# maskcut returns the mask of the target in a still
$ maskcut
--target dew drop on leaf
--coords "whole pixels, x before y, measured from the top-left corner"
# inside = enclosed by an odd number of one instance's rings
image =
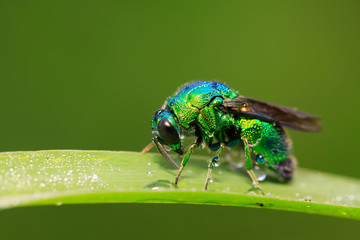
[[[161,189],[165,190],[174,189],[178,188],[178,186],[172,182],[168,181],[170,180],[165,180],[161,179],[152,182],[144,186],[144,188],[150,189],[153,190],[161,190]]]

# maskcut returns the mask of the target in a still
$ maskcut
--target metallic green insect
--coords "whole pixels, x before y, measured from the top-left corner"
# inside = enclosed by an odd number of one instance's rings
[[[206,144],[212,151],[216,151],[215,157],[209,162],[207,175],[204,189],[208,188],[212,170],[218,163],[220,155],[225,147],[229,148],[240,145],[244,149],[246,161],[246,170],[252,180],[253,186],[252,190],[262,191],[253,170],[256,165],[263,165],[272,170],[286,181],[292,180],[293,170],[296,164],[291,152],[291,143],[283,128],[286,127],[303,131],[317,131],[322,129],[317,117],[296,110],[241,96],[235,91],[223,84],[218,82],[201,81],[188,84],[179,89],[175,95],[167,100],[161,109],[157,110],[151,122],[152,131],[154,135],[153,142],[143,150],[145,154],[154,144],[159,151],[174,167],[179,168],[175,181],[177,185],[180,176],[190,157],[194,148],[200,147]],[[195,136],[196,140],[187,150],[179,167],[164,149],[164,145],[182,156],[183,150],[182,142],[183,136]]]

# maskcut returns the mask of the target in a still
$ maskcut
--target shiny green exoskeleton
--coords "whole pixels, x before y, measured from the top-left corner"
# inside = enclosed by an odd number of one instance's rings
[[[246,163],[246,169],[253,182],[253,189],[262,191],[253,170],[254,166],[263,165],[272,170],[287,181],[292,179],[295,161],[291,154],[291,144],[282,126],[304,131],[319,131],[321,127],[316,116],[303,113],[296,110],[241,96],[235,91],[221,83],[202,81],[188,84],[179,89],[175,95],[167,100],[161,109],[157,110],[151,122],[152,131],[154,135],[153,143],[164,157],[175,167],[179,169],[174,183],[177,184],[182,171],[187,163],[194,148],[200,147],[205,144],[212,150],[216,152],[208,166],[208,172],[204,187],[207,189],[213,167],[217,165],[220,156],[224,148],[240,145],[244,148]],[[179,154],[183,154],[182,138],[189,135],[197,136],[196,140],[187,150],[180,165],[176,164],[163,148],[167,146]],[[152,147],[150,145],[142,151],[146,152]]]

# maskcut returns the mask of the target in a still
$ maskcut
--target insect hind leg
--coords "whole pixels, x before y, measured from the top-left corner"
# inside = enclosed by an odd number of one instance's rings
[[[278,162],[274,164],[271,168],[272,170],[280,176],[280,181],[283,182],[288,182],[292,180],[294,171],[297,165],[297,161],[296,161],[295,157],[291,156],[284,161]]]

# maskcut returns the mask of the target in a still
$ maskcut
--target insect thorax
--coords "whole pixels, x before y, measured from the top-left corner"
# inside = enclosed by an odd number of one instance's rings
[[[227,98],[234,98],[239,95],[222,83],[202,81],[203,82],[197,82],[186,85],[177,92],[173,97],[169,98],[165,105],[165,107],[171,110],[176,117],[179,124],[185,129],[189,129],[194,122],[200,120],[199,122],[204,122],[203,119],[211,117],[209,116],[214,114],[210,112],[214,111],[212,103]],[[216,122],[204,124],[209,126],[214,127]],[[203,126],[206,128],[208,126]]]

